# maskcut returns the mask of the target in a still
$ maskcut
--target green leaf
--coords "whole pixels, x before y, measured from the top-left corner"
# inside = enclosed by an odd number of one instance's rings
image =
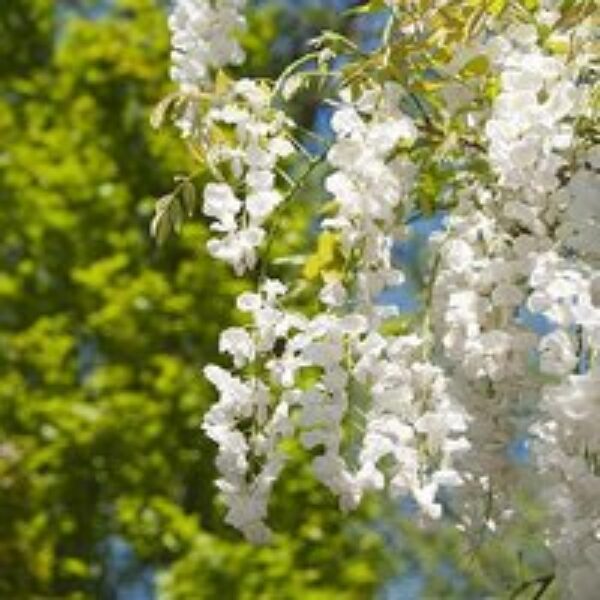
[[[489,13],[496,17],[500,16],[508,6],[508,0],[491,0],[487,6],[487,9]]]
[[[539,6],[539,0],[521,0],[525,8],[531,13],[536,12]]]
[[[195,187],[192,182],[188,178],[182,182],[182,190],[181,190],[183,205],[188,216],[193,216],[196,206],[196,191]]]
[[[464,77],[469,78],[477,76],[482,76],[486,74],[489,70],[490,65],[488,57],[484,55],[480,55],[475,57],[470,60],[464,65],[460,71],[460,75]]]
[[[337,257],[337,252],[339,241],[339,236],[329,231],[325,231],[319,236],[317,244],[317,250],[313,255],[309,257],[305,264],[303,272],[304,277],[309,280],[314,280],[335,265]]]
[[[151,235],[156,239],[159,245],[164,243],[170,234],[173,228],[173,223],[171,213],[172,207],[174,203],[174,198],[172,194],[168,194],[157,201],[155,209],[155,215],[151,223],[150,228]]]
[[[168,113],[174,104],[180,97],[180,93],[172,93],[163,98],[155,107],[151,114],[150,122],[153,128],[157,129],[161,127],[166,119]]]

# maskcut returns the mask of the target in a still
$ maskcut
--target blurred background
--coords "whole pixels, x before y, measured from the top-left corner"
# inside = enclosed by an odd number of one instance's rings
[[[277,533],[273,546],[253,548],[222,522],[223,513],[214,490],[213,448],[200,431],[202,415],[215,397],[201,377],[202,364],[220,359],[215,354],[218,331],[236,321],[232,300],[244,286],[203,252],[207,231],[200,217],[186,224],[180,234],[158,249],[147,234],[156,196],[172,190],[174,175],[189,168],[189,157],[175,132],[151,130],[148,117],[154,105],[172,89],[168,76],[167,4],[158,0],[2,0],[0,22],[0,600],[63,599],[172,600],[233,599],[504,598],[511,585],[526,578],[536,544],[536,511],[524,503],[525,524],[499,544],[489,539],[473,550],[465,548],[450,525],[435,533],[420,531],[410,520],[410,508],[373,497],[356,513],[342,518],[334,499],[312,479],[299,450],[275,494],[271,521]],[[252,3],[244,43],[250,56],[244,74],[273,76],[307,47],[305,42],[325,27],[348,32],[367,46],[382,20],[347,17],[348,1],[303,2],[278,0]],[[278,243],[296,252],[308,249],[315,228],[307,217],[314,199],[309,185],[302,202],[289,212],[286,234]],[[327,136],[325,110],[308,90],[298,98],[294,111],[305,126]],[[405,252],[415,266],[418,252]]]

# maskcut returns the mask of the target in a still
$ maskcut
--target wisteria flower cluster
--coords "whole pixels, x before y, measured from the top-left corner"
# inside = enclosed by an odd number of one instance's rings
[[[202,210],[213,233],[207,252],[230,265],[238,276],[255,274],[256,288],[239,296],[236,304],[248,323],[221,332],[220,349],[232,366],[207,365],[203,371],[220,396],[204,418],[204,431],[217,445],[218,485],[227,509],[226,520],[254,542],[268,542],[268,496],[286,464],[286,442],[295,441],[307,450],[315,477],[337,496],[342,510],[354,509],[366,493],[384,490],[396,498],[412,498],[423,521],[435,521],[451,505],[465,534],[482,526],[495,530],[514,515],[511,505],[520,474],[506,449],[518,438],[531,440],[530,474],[536,474],[548,515],[546,538],[556,562],[556,579],[565,598],[595,599],[600,581],[600,221],[597,64],[594,53],[594,12],[589,3],[557,0],[453,3],[443,0],[408,3],[386,0],[387,20],[378,49],[366,53],[353,41],[330,48],[326,41],[344,36],[321,36],[313,53],[274,81],[231,78],[226,69],[244,61],[239,36],[245,25],[243,0],[176,0],[170,21],[173,43],[172,78],[180,88],[172,105],[174,123],[211,176],[202,189]],[[280,209],[293,202],[316,161],[327,171],[320,184],[330,200],[320,219],[317,246],[329,248],[327,261],[308,256],[302,270],[270,269],[268,250]],[[320,160],[310,155],[302,130],[285,112],[295,89],[316,76],[327,78],[333,139]],[[412,223],[435,214],[442,224],[429,238],[419,309],[407,317],[381,297],[398,289],[408,276],[395,250],[412,236]],[[302,285],[315,292],[309,309],[294,300]],[[309,169],[300,177],[292,165],[308,161]],[[342,52],[342,66],[323,68]],[[164,218],[170,203],[157,207],[157,217]]]

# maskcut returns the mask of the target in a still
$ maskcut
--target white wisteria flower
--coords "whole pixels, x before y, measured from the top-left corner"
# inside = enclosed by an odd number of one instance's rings
[[[445,496],[456,508],[462,529],[499,531],[499,525],[516,514],[511,505],[523,470],[510,456],[511,443],[525,437],[532,440],[529,470],[540,478],[539,493],[550,515],[544,534],[555,560],[559,588],[564,598],[595,600],[600,582],[600,281],[599,151],[594,103],[594,30],[590,14],[573,3],[547,0],[510,10],[486,3],[457,35],[447,37],[439,22],[452,26],[449,3],[426,3],[417,20],[405,22],[399,1],[386,0],[390,18],[379,49],[370,54],[344,55],[344,69],[331,73],[316,59],[321,72],[286,71],[283,83],[247,78],[235,80],[220,71],[245,59],[238,37],[245,25],[243,0],[176,0],[169,23],[172,35],[172,76],[184,99],[176,103],[175,120],[184,137],[200,149],[213,177],[204,187],[202,209],[209,222],[208,252],[242,276],[258,266],[261,246],[268,247],[282,204],[292,200],[317,161],[296,181],[289,159],[307,154],[300,130],[286,114],[286,103],[308,74],[342,82],[330,102],[332,142],[324,153],[327,170],[319,185],[331,201],[318,219],[319,235],[334,247],[316,276],[307,257],[305,273],[285,269],[295,261],[277,263],[282,280],[268,278],[270,266],[262,255],[256,288],[236,298],[246,326],[224,330],[218,347],[231,361],[231,369],[209,365],[203,371],[220,396],[204,418],[204,431],[217,445],[218,486],[227,508],[226,520],[254,542],[268,541],[268,497],[285,464],[284,441],[293,437],[310,452],[313,475],[337,496],[342,511],[356,507],[366,493],[385,490],[395,496],[412,498],[425,520],[441,518]],[[431,214],[441,221],[434,234],[425,236],[426,257],[413,269],[397,258],[412,240],[412,224]],[[422,284],[415,314],[405,315],[381,302],[407,280]],[[435,40],[422,86],[396,63],[396,46],[402,46],[402,64],[422,64],[414,49]],[[306,310],[298,308],[298,298],[306,288],[315,294]],[[319,56],[336,57],[323,37]]]

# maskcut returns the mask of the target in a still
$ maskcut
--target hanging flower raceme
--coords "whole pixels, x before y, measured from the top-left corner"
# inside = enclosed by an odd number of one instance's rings
[[[169,27],[171,34],[171,78],[179,87],[179,93],[176,124],[184,137],[191,137],[198,134],[198,129],[201,125],[201,115],[199,104],[203,93],[212,92],[216,72],[229,65],[240,65],[246,57],[237,39],[239,33],[245,29],[245,19],[243,15],[246,0],[176,0],[169,19]]]
[[[207,247],[210,254],[232,266],[238,275],[254,268],[257,261],[257,250],[266,238],[265,223],[285,198],[277,187],[278,163],[295,151],[289,139],[291,125],[281,112],[271,108],[269,90],[251,80],[242,80],[232,84],[231,90],[222,97],[221,102],[206,113],[204,124],[208,137],[205,147],[206,156],[223,180],[206,185],[204,192],[203,213],[212,220],[210,228],[221,235],[210,240]]]

